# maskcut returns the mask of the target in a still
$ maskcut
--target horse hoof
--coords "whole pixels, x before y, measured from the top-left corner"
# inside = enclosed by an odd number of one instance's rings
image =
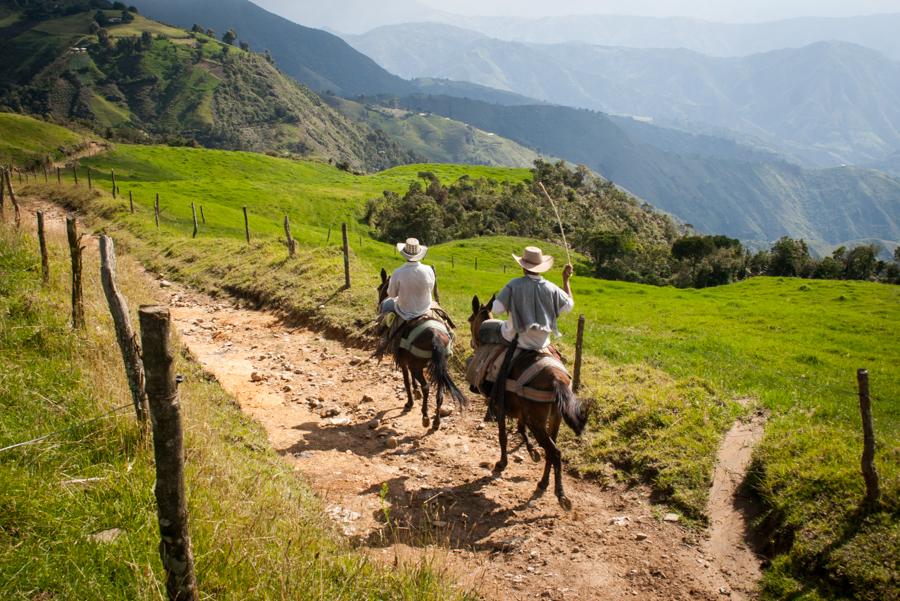
[[[572,509],[572,502],[564,495],[558,495],[558,501],[560,505],[564,510],[568,511]]]
[[[413,407],[414,406],[412,402],[410,402],[405,405],[404,404],[403,411],[405,413],[411,411]]]
[[[422,423],[423,427],[429,427],[430,423],[430,419],[427,415],[423,415],[422,418]]]
[[[542,458],[540,454],[537,450],[529,450],[530,458],[531,456],[532,461],[536,463],[541,461]]]
[[[507,465],[507,461],[500,461],[495,464],[493,470],[496,474],[502,472],[506,469]]]
[[[435,417],[432,423],[432,428],[435,432],[436,431],[440,428],[440,421],[439,417]]]
[[[540,481],[537,485],[537,490],[542,492],[547,490],[547,489],[549,485],[549,481],[545,482],[544,481]]]

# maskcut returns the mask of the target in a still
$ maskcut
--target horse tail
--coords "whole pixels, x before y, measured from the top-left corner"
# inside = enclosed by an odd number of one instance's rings
[[[557,376],[554,380],[555,400],[561,415],[566,424],[574,431],[576,435],[581,435],[585,428],[587,423],[587,412],[567,382]]]
[[[454,400],[462,407],[468,405],[468,400],[453,381],[450,375],[448,357],[449,359],[449,351],[443,340],[435,333],[432,338],[432,359],[429,366],[429,374],[432,381],[438,388],[447,391]]]

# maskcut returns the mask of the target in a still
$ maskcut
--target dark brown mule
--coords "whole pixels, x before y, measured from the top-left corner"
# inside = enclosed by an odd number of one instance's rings
[[[410,343],[423,354],[430,353],[430,358],[418,357],[409,350],[395,346],[394,361],[402,371],[407,400],[404,411],[410,411],[414,406],[413,387],[418,384],[422,397],[422,427],[429,427],[428,402],[431,382],[436,387],[435,396],[436,407],[431,428],[437,430],[440,426],[440,412],[445,392],[449,392],[452,398],[462,407],[467,403],[467,399],[454,383],[449,373],[448,361],[451,341],[448,335],[442,331],[427,327]],[[383,268],[381,274],[381,283],[378,289],[378,307],[386,299],[390,278]],[[406,335],[406,327],[397,333],[398,337]]]
[[[560,424],[562,420],[579,436],[584,429],[587,421],[587,414],[572,390],[569,374],[557,368],[545,367],[528,386],[537,390],[554,392],[553,399],[548,402],[534,401],[520,396],[508,390],[502,395],[490,395],[503,400],[494,408],[498,423],[501,457],[494,470],[501,472],[507,465],[507,443],[506,418],[519,419],[519,432],[524,435],[523,424],[532,434],[545,453],[545,463],[543,475],[538,484],[538,489],[542,491],[548,487],[551,466],[554,471],[555,493],[561,506],[570,510],[571,503],[564,493],[561,471],[561,452],[556,444]],[[482,323],[492,317],[490,309],[493,303],[493,298],[485,305],[481,305],[477,296],[472,299],[472,315],[469,319],[474,347],[479,345],[478,332]],[[512,365],[508,375],[511,380],[517,379],[529,366],[516,360]]]

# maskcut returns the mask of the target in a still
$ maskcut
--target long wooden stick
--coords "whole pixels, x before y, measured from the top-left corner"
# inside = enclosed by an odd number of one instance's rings
[[[567,257],[567,264],[572,264],[569,249],[561,217],[556,204],[550,196],[542,182],[537,183],[550,203],[553,209],[559,224],[561,233],[562,236]]]

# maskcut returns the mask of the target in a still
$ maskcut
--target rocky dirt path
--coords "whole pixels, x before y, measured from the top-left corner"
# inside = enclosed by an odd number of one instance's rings
[[[738,478],[716,478],[711,505],[714,538],[664,519],[644,488],[604,488],[566,473],[567,493],[575,506],[571,512],[562,511],[551,491],[541,496],[534,493],[542,465],[532,462],[513,433],[511,463],[502,477],[495,477],[489,469],[497,458],[496,425],[482,425],[483,404],[477,398],[466,413],[454,406],[437,433],[421,427],[420,404],[404,415],[402,380],[388,363],[378,364],[363,350],[349,348],[312,331],[283,322],[273,313],[242,308],[231,299],[217,300],[166,281],[147,277],[169,301],[182,342],[201,364],[237,399],[244,411],[264,426],[273,447],[301,472],[325,500],[328,516],[379,560],[438,558],[460,581],[488,599],[609,599],[751,599],[759,563],[742,542],[743,530],[735,533],[734,487],[749,455],[749,442],[741,447],[740,460],[720,467]],[[31,198],[29,207],[46,209],[49,220],[60,221],[63,212]],[[749,560],[757,569],[736,569]]]

